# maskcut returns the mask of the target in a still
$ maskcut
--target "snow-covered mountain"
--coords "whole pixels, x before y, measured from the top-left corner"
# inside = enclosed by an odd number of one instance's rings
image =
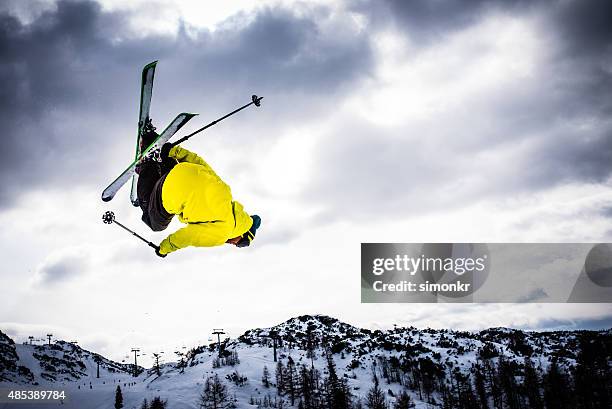
[[[52,345],[18,345],[0,332],[0,387],[34,386],[65,389],[69,397],[62,407],[97,408],[112,407],[117,386],[121,386],[125,408],[140,408],[145,397],[150,402],[156,395],[167,401],[167,408],[198,408],[205,387],[216,383],[225,387],[228,405],[240,408],[271,407],[319,408],[326,407],[370,407],[375,375],[380,384],[378,392],[389,405],[409,400],[419,407],[439,407],[476,408],[489,407],[510,408],[531,407],[539,401],[550,406],[549,400],[573,390],[576,397],[571,407],[581,407],[579,397],[585,382],[602,384],[594,394],[605,400],[610,392],[612,353],[612,331],[584,331],[528,332],[505,328],[494,328],[479,332],[465,332],[397,327],[382,331],[357,328],[325,315],[296,317],[271,328],[249,330],[239,337],[223,341],[220,355],[215,343],[192,348],[180,362],[167,363],[141,372],[136,378],[132,376],[134,366],[116,363],[74,345],[60,341]],[[98,360],[100,364],[99,378],[97,372]]]
[[[34,386],[42,384],[75,382],[97,376],[98,372],[104,376],[125,375],[133,372],[133,365],[120,364],[105,358],[98,354],[85,350],[74,344],[63,341],[58,341],[52,344],[46,345],[16,344],[13,340],[0,331],[0,382]]]

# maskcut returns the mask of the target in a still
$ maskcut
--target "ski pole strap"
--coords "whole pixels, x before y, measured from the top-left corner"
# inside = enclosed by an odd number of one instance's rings
[[[254,104],[256,106],[260,107],[260,101],[264,98],[253,94],[251,102],[237,109],[214,121],[195,131],[188,135],[187,135],[172,143],[172,147],[176,146],[184,142],[193,136],[216,124],[221,121],[234,114]]]

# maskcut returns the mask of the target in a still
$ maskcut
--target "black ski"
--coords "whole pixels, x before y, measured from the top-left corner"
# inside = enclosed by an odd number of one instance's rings
[[[116,179],[102,192],[102,201],[110,201],[121,187],[135,174],[135,169],[139,162],[150,153],[161,148],[163,144],[167,142],[178,130],[197,114],[185,113],[180,113],[160,135],[157,139],[142,152],[136,158],[120,176]]]
[[[153,83],[157,61],[153,61],[145,66],[142,71],[140,103],[138,130],[136,142],[136,150],[135,159],[139,157],[141,153],[140,148],[140,143],[144,128],[151,121],[149,116],[152,96]],[[133,205],[137,207],[138,205],[137,191],[138,175],[134,173],[132,178],[132,182],[130,198]]]

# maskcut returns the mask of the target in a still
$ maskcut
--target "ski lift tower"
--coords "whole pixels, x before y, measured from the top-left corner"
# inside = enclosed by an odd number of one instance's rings
[[[137,353],[141,350],[137,348],[133,348],[132,347],[131,352],[134,352],[134,360],[135,358],[134,365],[134,377],[137,377],[138,375],[137,358]]]
[[[218,350],[219,354],[221,352],[220,339],[220,335],[224,334],[226,333],[222,330],[224,329],[213,329],[212,335],[217,335],[218,339]]]
[[[277,362],[277,343],[279,339],[279,335],[276,330],[271,330],[273,331],[270,331],[268,336],[273,340],[273,346],[274,362]]]

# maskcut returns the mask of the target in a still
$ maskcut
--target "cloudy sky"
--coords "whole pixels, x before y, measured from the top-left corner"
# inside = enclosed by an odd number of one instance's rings
[[[235,335],[248,328],[273,325],[298,314],[324,313],[362,327],[387,327],[393,324],[469,329],[503,325],[525,328],[579,328],[612,326],[610,304],[360,305],[360,242],[611,242],[612,230],[612,4],[607,1],[315,1],[235,1],[209,7],[198,1],[95,1],[11,0],[0,3],[0,122],[3,128],[0,167],[0,328],[19,340],[49,332],[120,360],[134,345],[150,351],[207,341],[212,328],[222,327]],[[232,188],[235,198],[264,220],[255,245],[245,251],[233,248],[187,249],[159,260],[144,244],[100,220],[103,211],[114,210],[118,220],[159,243],[166,234],[148,232],[124,187],[110,204],[100,201],[101,190],[131,161],[137,122],[140,72],[145,63],[158,59],[151,115],[162,129],[179,111],[199,113],[182,135],[248,102],[252,93],[265,96],[261,108],[250,108],[187,142],[184,147],[202,154]]]

